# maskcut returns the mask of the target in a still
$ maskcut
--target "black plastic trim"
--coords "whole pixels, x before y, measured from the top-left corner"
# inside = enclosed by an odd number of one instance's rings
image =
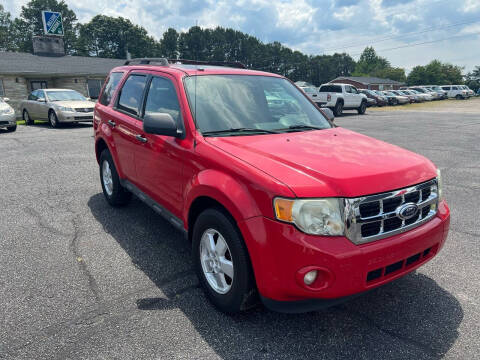
[[[142,191],[135,185],[128,180],[124,179],[120,179],[121,185],[136,196],[142,201],[156,212],[166,219],[169,223],[184,234],[184,236],[187,236],[187,231],[184,226],[184,222],[164,207],[158,203],[149,196]]]
[[[348,296],[338,298],[328,299],[318,299],[320,298],[302,300],[296,301],[279,301],[264,297],[260,295],[263,304],[269,309],[273,311],[284,313],[303,313],[322,310],[330,307],[338,305],[356,298],[372,290],[368,290],[359,293]]]

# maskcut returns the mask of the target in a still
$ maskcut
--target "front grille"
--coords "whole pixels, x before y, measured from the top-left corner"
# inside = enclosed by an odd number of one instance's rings
[[[7,121],[0,121],[0,125],[7,125],[10,123]]]
[[[380,281],[389,276],[393,276],[398,273],[423,262],[430,258],[434,255],[438,248],[438,244],[437,244],[419,253],[413,255],[407,258],[388,265],[384,267],[372,270],[367,273],[366,280],[367,284],[374,282]]]
[[[346,235],[353,242],[357,244],[365,243],[394,235],[409,230],[422,224],[433,218],[437,211],[438,195],[438,188],[436,179],[418,185],[407,188],[385,193],[345,200]]]
[[[94,111],[94,108],[75,108],[75,111],[78,112],[85,113],[89,113]]]
[[[75,116],[74,119],[77,120],[93,120],[93,116]]]

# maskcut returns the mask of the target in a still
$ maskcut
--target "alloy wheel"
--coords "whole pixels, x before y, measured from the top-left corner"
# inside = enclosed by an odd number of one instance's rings
[[[104,159],[102,166],[102,180],[105,190],[110,197],[113,193],[113,182],[112,173],[109,162],[105,160]]]
[[[217,230],[209,228],[202,235],[200,242],[200,261],[204,275],[210,287],[216,292],[220,294],[226,294],[232,287],[234,275],[234,267],[230,250],[223,236]]]

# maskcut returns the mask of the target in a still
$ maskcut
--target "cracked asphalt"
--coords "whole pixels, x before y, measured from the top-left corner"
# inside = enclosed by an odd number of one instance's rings
[[[480,245],[479,207],[480,173],[480,109],[478,114],[411,112],[370,112],[366,116],[351,115],[336,119],[339,125],[407,148],[429,157],[443,170],[446,196],[452,211],[451,233],[442,252],[433,260],[415,272],[355,300],[320,312],[295,315],[274,313],[260,307],[240,315],[227,316],[216,311],[205,298],[192,271],[189,244],[178,232],[154,212],[136,199],[126,208],[113,209],[103,200],[93,148],[92,128],[86,124],[53,130],[44,125],[20,126],[15,133],[0,133],[0,358],[11,359],[215,359],[219,358],[232,359],[479,359],[480,339],[480,300],[479,285]]]

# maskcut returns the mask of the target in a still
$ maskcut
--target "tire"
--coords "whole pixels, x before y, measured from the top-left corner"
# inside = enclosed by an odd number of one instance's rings
[[[462,100],[463,97],[459,94],[457,94],[455,98],[458,100]]]
[[[359,108],[357,109],[358,113],[358,114],[362,115],[365,114],[366,109],[367,105],[365,101],[362,101],[362,102]]]
[[[130,201],[132,194],[128,191],[120,184],[120,180],[112,157],[108,149],[106,149],[101,153],[99,162],[100,166],[100,179],[103,193],[107,201],[111,206],[118,207],[126,205]]]
[[[50,110],[48,114],[48,119],[51,127],[54,128],[58,128],[60,125],[58,118],[56,114],[53,110]]]
[[[337,117],[342,115],[343,109],[343,102],[339,101],[337,101],[333,110],[335,116]]]
[[[15,132],[17,129],[17,125],[12,126],[8,127],[7,128],[7,132]]]
[[[25,121],[25,125],[34,125],[34,120],[31,119],[27,110],[24,109],[22,115],[23,120]]]
[[[247,249],[242,237],[233,219],[221,209],[211,208],[201,213],[194,224],[192,240],[192,253],[194,266],[201,285],[208,299],[221,311],[227,313],[236,313],[250,308],[259,303],[252,269]],[[231,277],[226,273],[232,273]],[[206,244],[212,243],[211,247]]]

